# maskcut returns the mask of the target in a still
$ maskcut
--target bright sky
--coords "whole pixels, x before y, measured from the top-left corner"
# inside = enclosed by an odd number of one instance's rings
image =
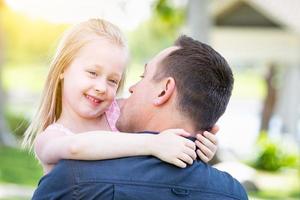
[[[145,20],[150,17],[151,13],[151,6],[154,0],[115,0],[111,1],[105,0],[6,0],[6,2],[12,9],[25,14],[33,18],[41,18],[51,22],[58,23],[76,23],[80,21],[85,20],[92,17],[104,18],[110,21],[118,26],[122,29],[130,30],[135,28],[139,23]]]

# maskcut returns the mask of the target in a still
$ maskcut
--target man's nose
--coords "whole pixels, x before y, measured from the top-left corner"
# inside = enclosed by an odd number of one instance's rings
[[[133,92],[133,89],[135,85],[131,85],[133,86],[129,87],[129,91],[132,95]]]
[[[130,93],[133,93],[132,87],[130,87],[129,90]]]

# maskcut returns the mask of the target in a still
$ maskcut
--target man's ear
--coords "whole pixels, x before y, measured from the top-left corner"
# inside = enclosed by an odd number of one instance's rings
[[[163,104],[167,102],[170,98],[174,92],[175,90],[175,82],[174,78],[170,77],[167,78],[163,80],[164,84],[164,86],[157,96],[153,101],[154,105],[158,106]]]

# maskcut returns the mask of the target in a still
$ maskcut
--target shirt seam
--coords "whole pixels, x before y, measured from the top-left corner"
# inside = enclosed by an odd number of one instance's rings
[[[195,191],[212,194],[216,194],[236,199],[242,199],[242,197],[226,193],[216,191],[212,190],[206,190],[208,189],[203,190],[196,188],[192,186],[173,185],[160,183],[151,183],[135,181],[134,182],[130,182],[119,180],[113,180],[115,181],[108,180],[104,180],[100,181],[96,180],[84,180],[86,181],[81,181],[76,184],[96,183],[113,184],[113,185],[118,184],[130,185],[135,186],[146,186],[157,187],[161,188],[162,187],[166,188],[175,187],[179,189],[186,189],[190,190]]]
[[[80,195],[78,194],[80,193],[79,188],[79,182],[78,182],[76,174],[78,174],[74,171],[76,171],[76,169],[73,165],[69,166],[71,167],[72,179],[72,180],[74,184],[74,186],[72,192],[72,199],[77,200]]]

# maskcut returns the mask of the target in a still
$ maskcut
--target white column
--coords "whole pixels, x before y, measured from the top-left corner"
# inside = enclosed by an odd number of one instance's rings
[[[300,63],[296,66],[292,66],[287,68],[283,79],[281,90],[278,96],[278,100],[276,112],[280,118],[282,122],[282,132],[285,133],[291,134],[296,137],[300,141],[300,129],[299,131],[300,121]]]
[[[200,41],[205,43],[209,43],[209,32],[211,25],[210,17],[208,11],[208,7],[210,0],[189,0],[188,5],[188,15],[187,19],[188,31],[188,35]]]

